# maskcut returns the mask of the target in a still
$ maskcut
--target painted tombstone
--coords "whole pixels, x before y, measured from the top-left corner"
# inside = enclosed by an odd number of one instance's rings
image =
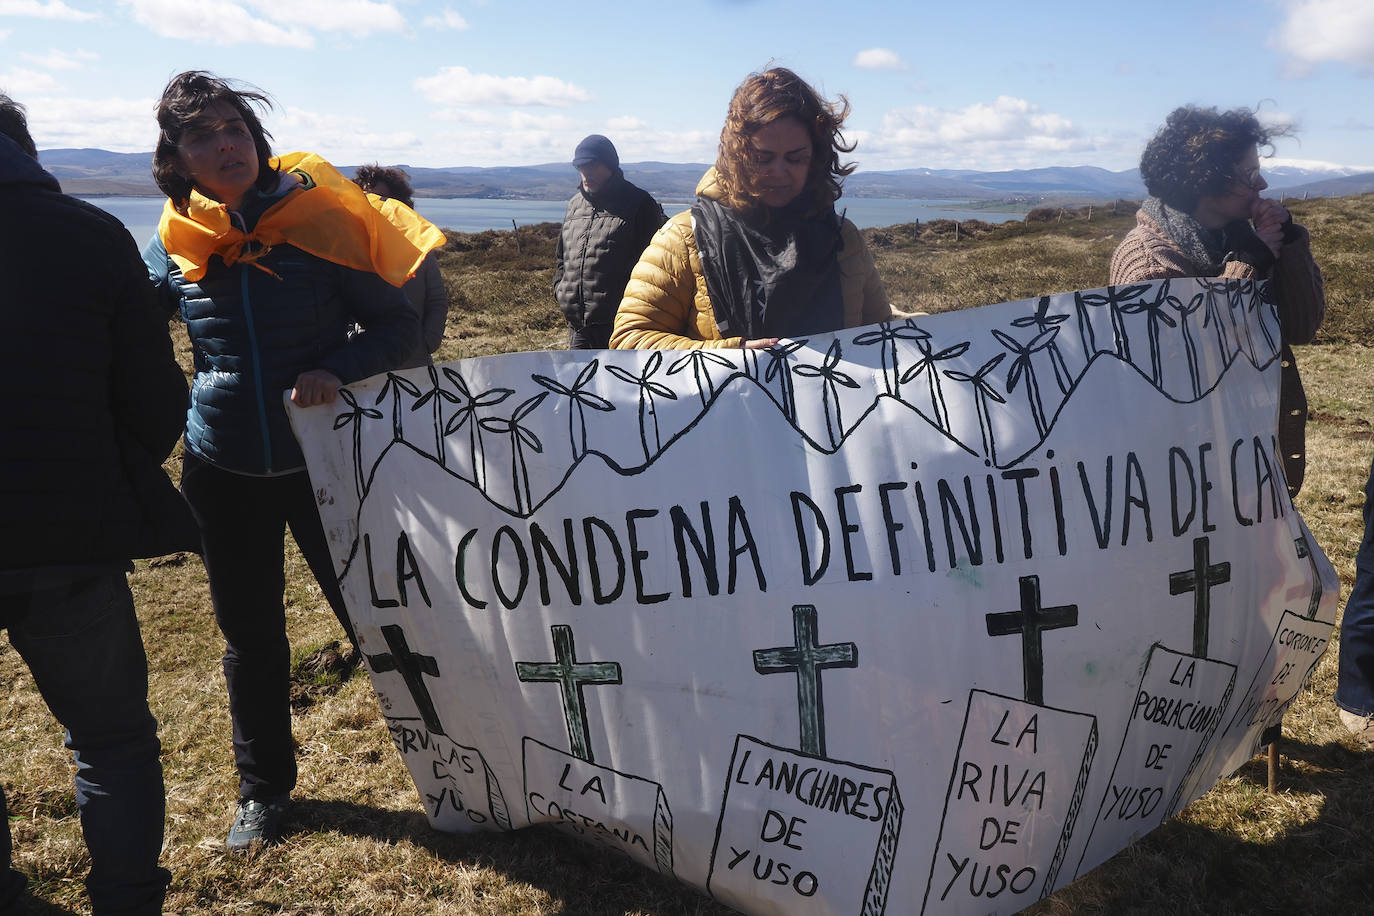
[[[552,662],[516,662],[517,676],[525,683],[550,682],[559,685],[567,724],[570,752],[564,752],[529,737],[524,737],[524,768],[527,817],[532,824],[547,820],[563,829],[623,853],[666,874],[672,874],[672,818],[661,786],[646,779],[618,772],[594,763],[583,692],[584,685],[621,685],[621,667],[614,662],[578,663],[571,627],[555,626],[551,629],[556,657]]]
[[[1172,596],[1192,596],[1192,653],[1180,653],[1158,645],[1152,648],[1128,716],[1128,723],[1110,780],[1099,804],[1080,867],[1096,865],[1116,851],[1115,829],[1127,824],[1132,837],[1143,835],[1190,800],[1198,765],[1225,713],[1234,689],[1236,665],[1208,658],[1212,591],[1231,580],[1230,562],[1211,563],[1209,536],[1192,539],[1192,566],[1168,575],[1168,593]],[[1100,837],[1113,836],[1104,850]],[[1103,824],[1111,824],[1114,830],[1101,829]]]
[[[1260,741],[1273,740],[1275,730],[1279,728],[1284,710],[1291,704],[1316,667],[1331,637],[1335,621],[1318,619],[1326,589],[1316,555],[1310,546],[1314,541],[1304,522],[1301,526],[1304,534],[1294,539],[1295,555],[1309,564],[1312,571],[1312,585],[1305,594],[1299,589],[1293,597],[1296,610],[1285,609],[1274,632],[1265,657],[1226,726],[1226,736],[1244,735],[1249,738],[1235,738],[1230,759],[1222,765],[1224,770],[1233,770],[1258,749]],[[1273,671],[1266,682],[1260,683],[1262,674]]]
[[[1038,576],[1023,576],[1019,581],[1020,607],[1017,611],[988,613],[985,618],[989,636],[1017,635],[1021,638],[1024,689],[1022,698],[1005,697],[978,690],[971,690],[923,905],[922,913],[964,912],[987,904],[1017,910],[1048,894],[1055,887],[1074,831],[1097,746],[1097,725],[1090,714],[1047,707],[1044,702],[1044,632],[1080,625],[1077,605],[1043,606]],[[1077,766],[1059,767],[1057,760],[1075,761]]]
[[[428,818],[439,829],[460,830],[469,825],[492,825],[509,830],[511,825],[504,796],[494,774],[479,750],[450,740],[440,722],[424,678],[440,676],[435,658],[411,652],[401,627],[393,624],[380,627],[387,651],[364,653],[393,743],[413,774],[416,770],[429,773],[428,788],[422,798]],[[380,676],[392,672],[401,676],[416,714],[406,715],[397,710]]]
[[[754,668],[760,675],[795,673],[800,750],[787,750],[745,735],[736,736],[714,843],[707,887],[713,897],[741,908],[769,900],[781,913],[830,913],[835,901],[850,901],[858,914],[884,913],[904,809],[893,773],[826,757],[822,670],[858,667],[858,650],[854,643],[818,644],[816,607],[801,604],[793,608],[793,644],[753,651]],[[809,842],[808,835],[824,839],[823,843]]]
[[[340,579],[387,723],[435,827],[454,830],[514,829],[545,821],[691,885],[747,913],[990,913],[1022,909],[1145,833],[1247,760],[1274,727],[1329,642],[1337,578],[1287,497],[1276,443],[1278,322],[1265,284],[1216,280],[1175,280],[1070,293],[784,341],[768,351],[523,352],[397,372],[346,387],[334,408],[288,409],[305,452]]]

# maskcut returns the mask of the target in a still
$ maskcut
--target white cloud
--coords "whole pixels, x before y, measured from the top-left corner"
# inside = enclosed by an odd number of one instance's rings
[[[431,116],[431,120],[442,122],[450,122],[477,127],[499,124],[505,122],[506,115],[482,109],[460,107],[446,109],[436,112]]]
[[[647,130],[649,125],[641,119],[631,116],[621,116],[608,119],[606,123],[608,129],[615,132],[630,132]]]
[[[0,73],[0,89],[17,101],[27,104],[26,96],[55,91],[58,85],[56,80],[48,73],[36,70],[16,68]]]
[[[638,117],[624,115],[609,118],[602,122],[586,122],[567,132],[568,148],[561,158],[566,160],[582,137],[591,133],[599,133],[611,138],[622,162],[653,161],[680,162],[714,162],[720,133],[715,130],[667,130],[658,128]]]
[[[445,29],[457,31],[464,31],[471,27],[462,15],[450,8],[445,8],[440,14],[426,17],[423,21],[423,26],[427,28]]]
[[[229,0],[121,0],[139,22],[161,37],[210,44],[257,44],[308,49],[314,46],[316,32],[343,32],[360,37],[380,32],[397,32],[405,29],[405,19],[394,5],[373,0]]]
[[[1262,126],[1268,129],[1280,131],[1296,130],[1298,123],[1296,116],[1289,112],[1261,109],[1256,112],[1256,118]]]
[[[0,15],[71,21],[87,21],[100,18],[99,14],[75,9],[58,0],[0,0]]]
[[[547,109],[503,111],[475,108],[448,108],[430,117],[430,126],[418,129],[423,139],[390,155],[385,152],[385,136],[378,140],[379,145],[367,151],[364,158],[321,147],[318,151],[339,164],[373,160],[404,162],[419,166],[502,166],[544,163],[567,163],[578,142],[589,133],[602,133],[612,138],[624,162],[655,160],[675,162],[713,162],[717,137],[714,131],[661,131],[634,117],[618,117],[604,122],[581,119]],[[283,141],[288,135],[287,128],[273,129]],[[570,182],[577,181],[569,165]]]
[[[512,130],[523,130],[572,131],[578,129],[579,123],[566,115],[549,113],[534,113],[522,111],[509,112],[506,122]]]
[[[328,154],[335,162],[352,164],[356,161],[402,161],[415,165],[438,167],[459,165],[498,166],[567,161],[578,140],[590,131],[562,116],[542,119],[518,112],[497,113],[478,109],[446,109],[431,120],[442,129],[426,129],[414,145],[389,156],[379,147],[370,150],[364,159],[351,160],[345,154],[330,150]]]
[[[615,130],[607,123],[577,119],[556,110],[493,110],[474,108],[447,109],[414,131],[379,131],[374,119],[288,107],[269,116],[267,127],[273,134],[273,149],[280,153],[302,150],[317,152],[340,167],[374,161],[434,167],[462,165],[489,166],[568,162],[577,143],[589,133],[605,133],[614,140],[623,162],[649,160],[710,162],[714,159],[717,134],[704,131],[662,132],[635,118],[617,118]],[[577,177],[569,165],[569,194]]]
[[[1078,130],[1071,122],[1059,115],[1041,112],[1038,106],[1025,100],[1003,95],[991,103],[978,102],[959,110],[938,109],[928,106],[919,106],[891,111],[883,118],[884,132],[898,131],[913,139],[924,137],[926,141],[939,144],[1006,141],[1023,142],[1039,138],[1068,139],[1078,134]]]
[[[519,131],[546,131],[575,130],[582,123],[562,114],[543,112],[536,113],[519,111],[496,112],[484,108],[450,108],[435,114],[434,120],[458,124],[480,129],[491,128]]]
[[[469,127],[427,138],[424,152],[417,152],[415,161],[438,166],[461,164],[488,166],[568,162],[578,142],[589,133],[606,132],[599,124],[581,123],[566,129],[533,128],[518,130],[503,126],[478,129]],[[653,160],[676,162],[714,161],[716,136],[705,132],[676,133],[650,130],[638,135],[618,134],[612,136],[623,163]],[[576,177],[570,165],[568,171],[570,192]]]
[[[455,161],[485,166],[566,162],[580,137],[569,140],[561,133],[542,130],[519,131],[497,130],[463,132],[440,137],[437,144],[443,147],[442,159],[450,163]],[[570,166],[569,192],[577,179]]]
[[[9,38],[12,33],[11,30],[5,29],[0,29],[0,41],[3,41]]]
[[[120,152],[148,152],[156,142],[157,126],[152,114],[156,103],[154,98],[134,99],[111,98],[99,99],[81,99],[50,97],[21,99],[26,105],[30,129],[40,149],[67,148],[97,148]]]
[[[1270,42],[1288,55],[1295,72],[1304,73],[1323,63],[1334,62],[1347,64],[1366,74],[1374,74],[1374,5],[1367,0],[1298,0],[1289,4],[1286,16]]]
[[[604,131],[611,138],[616,146],[622,162],[653,161],[711,163],[715,161],[720,132],[708,130],[666,131],[643,125],[634,129],[613,128],[609,121]]]
[[[380,32],[400,32],[406,25],[405,18],[393,4],[371,0],[245,0],[247,5],[263,16],[284,24],[306,24],[317,31],[343,31],[360,37]]]
[[[872,48],[859,51],[852,61],[852,66],[863,69],[876,70],[906,70],[907,66],[898,53],[890,49],[884,48]]]
[[[122,0],[131,9],[137,21],[161,37],[177,40],[214,44],[260,44],[299,48],[313,48],[315,38],[299,26],[285,28],[275,23],[256,17],[242,6],[230,0]]]
[[[436,104],[448,106],[499,105],[565,107],[590,100],[591,96],[585,89],[550,76],[520,77],[503,77],[487,74],[475,74],[460,66],[441,68],[437,75],[415,79],[413,85],[425,98]]]
[[[662,130],[635,116],[618,116],[599,122],[576,119],[559,113],[514,111],[502,114],[478,109],[456,109],[443,112],[442,120],[459,122],[463,128],[434,146],[440,164],[504,165],[525,163],[568,162],[579,140],[592,133],[602,133],[612,140],[622,161],[713,162],[719,135],[716,131],[694,130]]]
[[[301,151],[317,152],[338,166],[354,165],[372,161],[406,161],[413,151],[423,145],[418,135],[410,131],[377,129],[375,120],[360,115],[325,113],[289,106],[278,116],[272,117],[267,125],[273,136],[273,149],[278,153]]]
[[[1071,165],[1077,162],[1132,161],[1139,155],[1139,138],[1086,136],[1069,118],[1043,110],[1026,100],[1004,95],[991,102],[979,102],[957,110],[918,105],[885,113],[877,130],[851,133],[861,143],[855,157],[870,169],[913,167],[999,169],[1038,167],[1048,161]]]
[[[44,55],[39,55],[25,52],[20,56],[28,62],[48,70],[62,70],[66,71],[83,69],[88,63],[93,63],[99,59],[99,55],[92,52],[80,50],[69,52],[53,49]]]

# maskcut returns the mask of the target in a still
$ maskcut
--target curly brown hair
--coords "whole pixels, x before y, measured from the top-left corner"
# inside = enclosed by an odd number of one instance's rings
[[[188,127],[211,105],[222,102],[232,106],[242,117],[253,138],[258,160],[259,171],[256,187],[261,191],[269,191],[278,181],[277,171],[271,167],[270,135],[263,126],[254,108],[271,109],[272,103],[266,94],[252,87],[236,88],[231,82],[204,71],[186,71],[172,78],[164,90],[155,111],[160,130],[153,158],[153,176],[158,186],[177,208],[184,210],[194,186],[192,181],[178,172],[180,161],[177,146]]]
[[[1254,112],[1242,107],[1229,111],[1186,105],[1174,110],[1144,149],[1140,164],[1140,174],[1149,193],[1175,209],[1188,213],[1195,211],[1203,196],[1225,195],[1237,177],[1236,168],[1252,147],[1272,147],[1272,138],[1288,133],[1286,128],[1266,128],[1260,124]]]
[[[377,162],[359,166],[352,181],[366,192],[375,193],[375,187],[385,184],[390,192],[389,197],[399,201],[414,210],[413,190],[407,173],[397,167],[381,167]]]
[[[761,193],[753,167],[755,152],[751,140],[759,130],[783,117],[794,117],[805,126],[812,140],[813,153],[805,190],[814,193],[816,207],[832,204],[842,195],[842,180],[856,168],[854,163],[840,164],[840,154],[852,152],[857,144],[845,142],[840,130],[851,109],[848,100],[841,94],[836,104],[825,100],[808,84],[789,69],[778,67],[750,75],[737,88],[731,100],[720,138],[716,168],[723,203],[733,209],[751,209],[759,206]]]

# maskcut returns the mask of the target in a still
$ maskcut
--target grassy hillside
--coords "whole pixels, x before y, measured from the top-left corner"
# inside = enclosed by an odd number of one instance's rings
[[[288,623],[297,653],[295,734],[300,745],[300,784],[286,844],[249,857],[229,856],[221,848],[236,790],[218,636],[211,614],[202,565],[193,555],[140,564],[131,576],[150,657],[151,703],[161,724],[168,797],[166,864],[175,874],[166,912],[193,914],[502,914],[509,916],[564,914],[717,914],[727,912],[696,892],[544,829],[472,838],[435,833],[427,827],[413,786],[389,740],[364,674],[340,683],[326,649],[338,628],[295,551],[289,557]],[[1280,794],[1266,793],[1263,759],[1254,760],[1159,830],[1032,910],[1038,914],[1213,914],[1367,912],[1374,845],[1374,757],[1345,737],[1330,701],[1335,677],[1334,646],[1285,720]],[[1311,402],[1309,477],[1298,506],[1349,589],[1360,532],[1361,491],[1374,447],[1374,249],[1373,196],[1297,203],[1297,218],[1313,230],[1317,257],[1326,275],[1330,315],[1318,341],[1298,352]],[[894,302],[903,308],[938,311],[1104,284],[1110,254],[1134,217],[1101,210],[1033,213],[1027,222],[995,226],[941,221],[865,232]],[[74,807],[69,754],[15,652],[0,639],[0,778],[9,797],[18,867],[34,877],[35,913],[87,912],[82,880],[88,866]],[[441,359],[563,345],[567,332],[550,295],[555,226],[547,224],[508,232],[455,234],[440,259],[453,304]]]

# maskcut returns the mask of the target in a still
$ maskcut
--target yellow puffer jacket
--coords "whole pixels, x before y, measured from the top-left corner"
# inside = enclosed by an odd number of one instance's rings
[[[693,233],[690,210],[677,214],[658,231],[634,268],[614,321],[610,347],[620,349],[665,349],[740,348],[744,341],[740,336],[722,339],[716,322]],[[894,315],[871,256],[856,226],[845,218],[841,231],[842,247],[838,256],[840,271],[845,327],[854,327],[890,319]],[[720,193],[714,167],[703,176],[695,193],[719,200]]]

